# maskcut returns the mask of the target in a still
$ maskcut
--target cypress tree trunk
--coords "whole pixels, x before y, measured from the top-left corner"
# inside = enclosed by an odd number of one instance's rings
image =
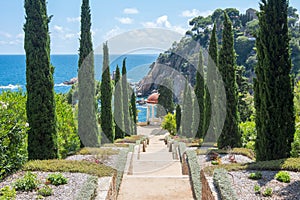
[[[136,100],[135,92],[133,91],[132,90],[131,101],[131,106],[132,120],[133,124],[132,122],[132,133],[133,135],[137,135],[137,115]]]
[[[180,135],[181,123],[181,108],[179,104],[177,104],[176,109],[176,126],[177,134]]]
[[[112,87],[110,74],[109,59],[109,52],[107,43],[103,43],[103,66],[102,70],[101,91],[101,121],[102,133],[103,131],[102,137],[106,137],[107,138],[102,138],[102,142],[107,143],[112,142],[114,141],[114,137],[112,111]]]
[[[78,76],[78,92],[79,96],[78,115],[78,133],[80,137],[81,144],[87,147],[93,147],[100,146],[100,142],[98,132],[98,125],[96,115],[95,87],[94,59],[93,47],[92,43],[91,32],[91,17],[89,4],[89,0],[83,0],[81,8],[81,32],[80,41],[79,56],[79,60],[78,67],[79,65]]]
[[[255,69],[257,78],[254,83],[255,99],[257,136],[256,143],[256,150],[257,160],[271,160],[289,157],[293,138],[295,130],[295,121],[293,107],[293,92],[290,75],[291,67],[291,62],[289,50],[289,40],[287,18],[288,1],[284,0],[265,0],[260,4],[259,23],[260,28],[258,32],[258,36],[256,41],[258,60],[258,64]]]
[[[205,95],[204,97],[205,94],[204,89],[205,91],[204,78],[203,59],[202,50],[200,50],[199,57],[198,69],[196,73],[196,80],[195,89],[194,89],[196,97],[194,101],[194,121],[195,125],[194,126],[196,129],[197,130],[195,138],[202,138],[204,135],[204,126],[205,122],[204,120],[205,112],[204,107],[205,99],[204,101]],[[198,104],[198,108],[197,106],[196,104]]]
[[[115,139],[124,138],[124,131],[123,133],[124,127],[124,118],[122,110],[123,109],[122,98],[122,85],[121,81],[119,65],[116,68],[115,84],[114,103],[114,111],[115,129]]]
[[[121,81],[122,79],[122,97],[124,118],[124,121],[125,135],[129,136],[130,134],[131,136],[131,123],[130,116],[129,103],[128,86],[127,78],[126,65],[126,58],[123,59],[122,70],[122,76]]]
[[[218,119],[217,112],[215,112],[219,109],[217,108],[218,104],[217,97],[218,94],[216,93],[217,89],[218,80],[217,75],[218,53],[217,39],[216,32],[216,24],[214,24],[208,50],[209,52],[208,62],[207,73],[206,81],[205,100],[205,124],[206,122],[205,130],[204,134],[208,136],[207,140],[212,142],[216,141],[217,123]],[[211,123],[212,129],[208,130],[211,132],[207,132],[209,127],[208,128],[210,122]],[[212,108],[212,104],[214,104],[215,108],[213,110]],[[210,88],[209,90],[208,92],[208,88]]]
[[[58,157],[56,121],[53,74],[54,72],[54,67],[50,65],[50,39],[48,26],[51,17],[47,16],[46,0],[25,0],[26,22],[24,26],[25,36],[24,46],[26,54],[26,76],[27,100],[26,107],[28,123],[30,128],[28,132],[28,156],[30,160],[39,159],[52,159]]]
[[[237,105],[238,99],[237,95],[236,70],[236,65],[234,47],[233,33],[232,28],[232,24],[226,12],[224,12],[224,24],[223,22],[224,27],[222,35],[223,42],[222,47],[220,50],[219,65],[219,69],[222,76],[225,88],[227,101],[226,102],[226,117],[222,132],[219,138],[218,143],[218,148],[224,148],[228,146],[233,147],[239,147],[241,144],[241,138],[238,127],[238,110]]]
[[[193,107],[192,109],[193,101],[190,87],[187,81],[186,83],[184,93],[183,105],[182,116],[182,123],[181,121],[182,129],[182,135],[187,137],[190,138],[194,137],[193,133],[192,133],[193,115]]]

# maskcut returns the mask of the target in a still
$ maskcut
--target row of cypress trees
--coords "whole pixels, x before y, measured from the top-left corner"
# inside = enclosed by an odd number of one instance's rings
[[[28,153],[29,159],[52,159],[58,157],[58,151],[56,138],[57,133],[54,92],[54,83],[53,78],[54,68],[50,63],[50,48],[49,23],[51,19],[47,14],[46,0],[25,0],[24,4],[26,15],[26,21],[24,25],[25,38],[24,41],[24,47],[26,54],[26,77],[27,101],[26,106],[28,123],[30,128],[28,132]],[[100,137],[96,115],[97,105],[95,99],[95,83],[94,58],[91,29],[91,15],[90,11],[89,0],[82,0],[81,13],[81,29],[79,53],[78,72],[79,101],[78,110],[78,133],[81,139],[81,146],[96,147],[100,145]],[[115,107],[115,113],[125,110],[123,118],[117,119],[117,121],[125,121],[124,125],[114,127],[111,102],[112,102],[112,88],[109,69],[108,48],[106,43],[103,47],[104,52],[101,91],[101,127],[104,134],[101,138],[106,138],[105,142],[115,140],[115,131],[117,134],[117,138],[122,138],[126,134],[136,133],[136,118],[135,95],[128,96],[128,85],[126,77],[126,69],[125,60],[123,61],[122,72],[122,79],[119,72],[118,79],[121,79],[125,90],[121,87],[118,91],[124,93],[121,98],[116,98]],[[129,110],[129,100],[131,96],[131,114]],[[123,104],[121,102],[128,102]]]

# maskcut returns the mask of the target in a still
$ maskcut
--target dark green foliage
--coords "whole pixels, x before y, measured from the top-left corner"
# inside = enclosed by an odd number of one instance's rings
[[[252,115],[254,111],[253,98],[250,94],[249,91],[253,89],[252,86],[252,84],[250,84],[248,79],[245,75],[245,67],[243,66],[237,66],[236,75],[236,79],[238,86],[238,110],[240,119],[243,123],[244,122],[251,119],[250,118]]]
[[[11,173],[19,169],[27,160],[27,133],[28,128],[26,122],[27,122],[26,113],[26,96],[23,95],[21,91],[17,92],[6,91],[1,93],[0,98],[0,155],[0,180],[10,173]]]
[[[126,58],[123,59],[122,70],[122,79],[121,77],[122,85],[122,101],[123,105],[124,121],[124,125],[125,135],[130,135],[131,133],[131,123],[129,107],[129,102],[128,85],[127,79],[126,64]]]
[[[80,147],[80,140],[78,135],[73,113],[72,106],[68,104],[63,95],[57,93],[55,97],[56,101],[57,125],[58,132],[57,136],[58,152],[59,158],[65,158],[68,154],[72,152],[76,152]]]
[[[159,117],[163,116],[168,113],[173,113],[174,109],[173,96],[173,91],[172,93],[173,88],[173,84],[171,80],[172,79],[166,78],[159,87],[158,90],[159,94],[160,94],[158,98],[158,104],[161,106],[158,106],[157,110],[157,114]]]
[[[131,103],[130,109],[131,107],[132,121],[132,133],[133,135],[137,135],[137,114],[136,101],[136,97],[134,91],[132,91],[131,100],[130,104]]]
[[[196,83],[194,91],[195,93],[196,98],[194,100],[194,126],[196,129],[197,130],[195,138],[202,138],[204,135],[204,130],[205,126],[204,125],[205,123],[204,118],[205,112],[204,108],[205,98],[205,94],[204,89],[205,91],[204,78],[203,59],[202,51],[201,49],[199,55],[199,59],[198,68],[196,74]]]
[[[47,176],[47,180],[53,185],[57,186],[60,185],[67,184],[68,180],[67,182],[67,178],[66,178],[60,173],[54,173],[56,174],[51,174]]]
[[[30,172],[26,172],[26,174],[21,178],[15,181],[17,182],[13,183],[14,187],[17,191],[31,191],[37,188],[39,183],[38,178],[37,180],[37,175]]]
[[[226,200],[236,200],[238,199],[234,190],[231,182],[232,182],[229,176],[227,171],[224,169],[215,169],[214,171],[213,178],[214,184],[217,188],[221,197],[221,199]]]
[[[191,93],[191,88],[189,84],[187,83],[186,83],[184,92],[184,96],[182,110],[182,119],[181,123],[182,129],[181,135],[185,136],[189,138],[194,137],[193,132],[192,126],[193,120],[193,111],[192,104],[193,106],[193,101]]]
[[[119,66],[117,66],[116,69],[115,83],[114,102],[114,112],[115,130],[115,139],[125,138],[124,137],[124,131],[123,133],[124,127],[124,119],[123,112],[122,93],[122,84],[121,79]]]
[[[237,55],[237,65],[245,65],[247,59],[251,54],[253,50],[255,43],[255,41],[254,40],[250,40],[248,37],[244,36],[240,36],[236,38],[235,43],[235,48]]]
[[[178,104],[177,103],[176,110],[176,126],[177,134],[180,135],[181,125],[181,114],[182,114],[181,110],[181,106]]]
[[[103,61],[101,89],[101,125],[103,133],[102,136],[102,142],[104,143],[113,142],[114,140],[113,120],[112,115],[112,89],[110,73],[109,60],[109,52],[107,43],[103,43]]]
[[[293,94],[290,75],[291,69],[291,61],[289,49],[289,38],[287,20],[287,15],[288,1],[271,0],[267,1],[263,0],[260,5],[259,22],[260,28],[258,32],[258,36],[256,42],[258,62],[255,71],[257,77],[254,82],[256,117],[257,138],[256,141],[256,150],[257,160],[271,160],[289,157],[295,129],[295,120],[293,106]]]
[[[80,38],[79,59],[78,68],[79,66],[78,75],[78,91],[79,95],[78,116],[78,133],[80,137],[82,145],[89,147],[95,147],[100,145],[97,120],[96,116],[95,87],[94,57],[91,33],[91,16],[90,11],[89,0],[83,0],[81,8],[81,33]]]
[[[223,148],[228,146],[233,147],[237,147],[241,146],[241,138],[238,127],[238,109],[237,104],[238,104],[236,76],[236,68],[234,47],[232,27],[231,21],[228,18],[228,17],[225,11],[224,16],[224,23],[222,48],[220,50],[219,65],[218,67],[223,79],[226,95],[227,100],[226,103],[226,118],[224,124],[223,129],[218,141],[218,147]]]
[[[49,24],[51,17],[47,16],[46,0],[25,0],[26,22],[24,26],[25,38],[24,44],[26,55],[26,78],[27,100],[26,106],[28,122],[30,128],[28,132],[28,155],[29,159],[46,159],[57,158],[57,145],[56,136],[57,132],[56,125],[55,102],[54,97],[54,83],[53,79],[54,67],[50,65],[50,40],[48,24]]]

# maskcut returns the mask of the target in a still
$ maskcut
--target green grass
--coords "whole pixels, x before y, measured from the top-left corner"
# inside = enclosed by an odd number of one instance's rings
[[[100,164],[98,164],[86,161],[61,160],[36,160],[34,161],[30,161],[25,164],[22,168],[22,170],[27,171],[34,171],[55,172],[65,172],[80,173],[84,173],[100,177],[111,176],[116,172],[113,168]]]
[[[106,155],[108,156],[113,155],[117,155],[119,152],[120,151],[115,149],[109,148],[89,148],[85,147],[87,148],[83,148],[76,153],[78,155]]]
[[[113,147],[128,148],[129,146],[129,144],[127,143],[113,143],[115,144],[109,143],[111,144],[104,144],[103,147]]]
[[[269,161],[265,161],[250,163],[242,164],[238,163],[228,164],[224,164],[216,166],[212,166],[204,168],[205,173],[206,173],[211,176],[212,176],[214,170],[218,168],[223,168],[227,170],[228,171],[250,170],[261,170],[259,171],[266,170],[270,170],[277,171],[284,170],[291,171],[300,172],[300,158],[289,158],[287,159],[282,159]]]

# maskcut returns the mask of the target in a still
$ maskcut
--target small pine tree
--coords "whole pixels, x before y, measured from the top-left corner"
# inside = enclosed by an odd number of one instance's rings
[[[123,59],[122,68],[122,79],[121,77],[122,83],[122,99],[123,105],[124,121],[125,135],[131,135],[131,121],[129,105],[129,101],[128,86],[127,78],[126,65],[126,58]]]
[[[100,142],[98,138],[98,126],[96,114],[95,88],[94,56],[93,49],[91,33],[91,17],[89,4],[89,0],[83,0],[81,10],[81,32],[80,39],[79,56],[79,60],[78,67],[79,65],[78,76],[78,92],[79,96],[78,115],[78,133],[80,137],[81,144],[88,147],[95,147],[100,145]]]
[[[114,140],[113,118],[112,115],[112,89],[110,73],[109,60],[109,52],[107,43],[103,43],[103,66],[102,70],[101,91],[101,125],[103,133],[102,136],[102,142],[104,143],[113,142]],[[107,138],[104,138],[104,134],[105,136]]]
[[[176,110],[176,126],[177,134],[180,135],[181,123],[181,113],[182,115],[181,110],[181,106],[178,104],[177,103]]]
[[[115,83],[114,102],[114,112],[115,130],[115,139],[125,138],[124,137],[124,131],[123,133],[124,127],[124,118],[123,113],[122,94],[122,86],[120,72],[120,70],[118,64],[116,68]]]
[[[132,120],[133,124],[132,122],[132,133],[133,135],[137,135],[137,114],[136,101],[136,97],[134,91],[132,91],[131,100],[131,106]]]
[[[196,83],[194,91],[196,96],[196,97],[194,100],[194,127],[197,129],[196,138],[202,138],[204,135],[204,116],[205,112],[204,107],[204,100],[205,96],[204,89],[205,91],[204,80],[203,62],[203,58],[202,51],[201,49],[199,55],[199,59],[198,68],[196,74]]]
[[[224,10],[224,24],[223,22],[224,27],[222,35],[223,39],[222,47],[220,50],[219,64],[218,66],[223,79],[227,99],[226,104],[226,117],[222,132],[219,138],[218,143],[218,148],[224,148],[228,146],[233,147],[239,147],[241,144],[241,138],[238,127],[238,109],[237,105],[238,99],[237,95],[236,70],[235,56],[234,47],[233,33],[232,28],[232,24],[226,12]]]
[[[24,26],[25,38],[24,44],[26,55],[26,77],[27,101],[26,105],[27,117],[29,125],[28,138],[28,157],[30,160],[39,159],[52,159],[58,157],[56,117],[55,108],[54,85],[53,77],[54,67],[50,65],[50,40],[48,24],[49,24],[51,17],[47,16],[46,0],[25,0],[26,22]]]
[[[181,123],[182,129],[182,135],[187,137],[190,138],[194,137],[192,129],[193,121],[193,111],[192,104],[193,106],[193,101],[191,93],[191,89],[187,81],[186,83],[184,93],[183,105],[182,108],[183,108],[182,113],[182,119]]]

